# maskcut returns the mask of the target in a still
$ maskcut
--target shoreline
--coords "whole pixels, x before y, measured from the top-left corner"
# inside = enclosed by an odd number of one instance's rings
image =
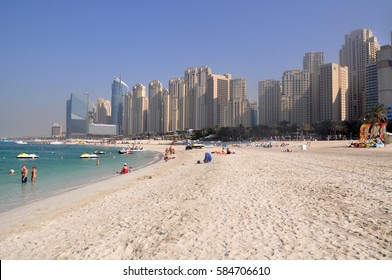
[[[123,177],[119,176],[109,180],[110,186],[104,184],[87,187],[34,207],[26,208],[18,213],[9,213],[8,220],[0,214],[0,258],[5,259],[272,259],[392,259],[392,160],[392,145],[377,149],[347,148],[347,141],[332,141],[328,142],[312,142],[307,150],[301,150],[300,142],[288,142],[293,153],[281,152],[281,147],[266,148],[256,147],[229,147],[235,154],[222,156],[214,155],[212,164],[197,164],[196,160],[202,160],[204,151],[219,151],[221,148],[185,151],[185,146],[174,146],[176,150],[175,159],[167,162],[162,161]],[[166,145],[154,145],[155,149],[162,152]],[[370,168],[377,163],[377,168]]]
[[[91,200],[98,196],[103,195],[108,192],[114,192],[120,189],[126,179],[121,177],[119,174],[114,174],[110,176],[102,178],[97,181],[76,186],[65,190],[61,190],[49,196],[40,198],[29,202],[24,205],[18,206],[6,211],[0,212],[0,241],[3,236],[12,232],[18,227],[36,223],[42,215],[46,218],[52,217],[60,213],[65,212],[65,209],[72,209],[74,205],[76,206],[85,201]],[[130,177],[136,172],[140,172],[153,166],[163,159],[163,154],[157,155],[158,159],[143,166],[134,168],[131,173],[126,175]],[[128,145],[122,144],[118,144],[114,145],[105,145],[108,147],[125,147]],[[149,149],[154,152],[160,152],[160,150],[154,147],[156,145],[150,145]]]

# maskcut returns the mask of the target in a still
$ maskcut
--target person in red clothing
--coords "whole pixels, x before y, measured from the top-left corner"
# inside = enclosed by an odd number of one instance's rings
[[[128,172],[128,168],[126,163],[124,163],[124,165],[120,173],[119,171],[118,173],[123,174],[127,174]]]

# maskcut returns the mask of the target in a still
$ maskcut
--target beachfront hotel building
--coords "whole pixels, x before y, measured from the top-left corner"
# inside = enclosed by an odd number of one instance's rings
[[[148,103],[148,99],[146,96],[146,89],[144,85],[140,84],[137,84],[132,87],[132,91],[131,91],[124,95],[123,100],[123,135],[129,136],[130,135],[136,135],[141,134],[147,131],[147,123]]]
[[[365,88],[366,112],[371,111],[374,106],[378,104],[378,72],[377,63],[376,62],[372,63],[371,63],[366,66],[366,75]]]
[[[149,83],[148,105],[149,106],[147,118],[147,131],[154,133],[159,133],[163,132],[163,100],[164,102],[163,93],[163,84],[159,81],[155,80]]]
[[[173,78],[169,80],[170,109],[170,116],[171,128],[173,132],[178,131],[178,130],[182,131],[186,130],[186,119],[187,115],[186,114],[185,87],[185,83],[184,78]]]
[[[381,48],[377,55],[378,80],[378,103],[383,104],[387,107],[388,111],[387,112],[387,119],[392,122],[392,46],[390,45],[386,45],[381,47]],[[392,45],[392,32],[391,34],[391,43]]]
[[[207,122],[206,127],[227,127],[226,118],[226,112],[227,108],[230,98],[230,86],[231,74],[217,75],[219,74],[210,74],[207,78],[207,91],[206,96],[207,108]]]
[[[320,104],[320,121],[332,120],[333,121],[343,121],[347,119],[347,106],[346,102],[347,98],[348,82],[348,71],[347,67],[342,67],[335,63],[325,64],[320,66],[320,94],[319,98]]]
[[[310,72],[310,99],[309,101],[311,105],[309,109],[310,109],[310,120],[312,123],[316,122],[320,120],[320,115],[319,84],[320,66],[324,64],[324,52],[310,52],[304,54],[303,61],[303,70]]]
[[[310,92],[311,76],[309,71],[292,70],[288,70],[283,73],[282,81],[281,112],[280,117],[280,121],[287,121],[294,124],[305,123],[309,124],[311,119],[310,114],[310,109],[311,103]]]
[[[211,69],[207,66],[203,66],[201,67],[191,67],[185,70],[185,75],[184,79],[185,83],[186,102],[187,122],[186,127],[196,129],[207,128],[207,101],[206,97],[207,85],[207,78],[211,73]]]
[[[51,130],[51,133],[52,137],[57,138],[62,136],[62,129],[61,125],[60,125],[57,123],[53,123]]]
[[[122,124],[123,116],[122,108],[123,98],[125,94],[129,91],[129,88],[125,82],[120,78],[117,77],[113,79],[112,86],[112,91],[111,102],[112,110],[111,123],[118,126],[118,130],[120,134],[123,132]]]
[[[237,127],[245,124],[245,120],[246,98],[246,80],[238,78],[239,79],[230,79],[230,95],[228,105],[226,111],[226,123],[228,127]]]
[[[87,130],[89,117],[88,109],[89,103],[89,98],[88,94],[84,93],[71,93],[70,99],[66,103],[66,134],[69,136],[74,136],[72,135],[78,136],[78,135],[82,136],[87,134]]]
[[[143,134],[141,133],[147,132],[147,125],[148,103],[148,98],[146,94],[146,87],[139,83],[132,87],[132,91],[134,100],[133,105],[134,105],[133,110],[133,129],[131,132],[132,135],[139,134]]]
[[[260,81],[258,84],[258,89],[259,111],[259,125],[266,125],[271,126],[279,123],[280,119],[281,103],[281,97],[282,91],[281,82],[276,80],[269,79],[269,80]]]
[[[367,108],[366,101],[366,67],[370,64],[376,62],[376,55],[379,49],[379,45],[376,38],[370,29],[358,29],[345,35],[345,42],[340,50],[340,66],[348,66],[348,75],[349,79],[348,90],[348,120],[356,120],[361,119]]]
[[[111,122],[111,103],[109,99],[106,99],[102,97],[99,97],[96,102],[95,112],[94,117],[94,123],[99,124],[110,124]]]

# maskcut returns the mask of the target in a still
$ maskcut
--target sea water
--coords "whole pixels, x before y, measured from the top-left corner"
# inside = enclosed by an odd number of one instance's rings
[[[56,194],[62,192],[107,178],[114,176],[120,171],[125,163],[134,170],[150,164],[159,159],[159,153],[150,151],[134,152],[134,154],[119,154],[120,147],[110,147],[83,145],[58,145],[31,143],[24,145],[20,145],[10,142],[0,142],[0,213],[36,200],[55,195]],[[93,154],[95,150],[105,151],[105,154],[99,154],[101,162],[97,166],[97,159],[81,159],[80,154],[87,153]],[[22,165],[26,165],[28,169],[28,182],[24,184],[21,183],[21,175],[20,170]],[[22,152],[31,154],[35,154],[40,157],[36,159],[16,159],[17,155]],[[34,183],[30,180],[32,166],[36,166],[37,170],[37,177]],[[8,174],[11,169],[15,170],[15,174]]]

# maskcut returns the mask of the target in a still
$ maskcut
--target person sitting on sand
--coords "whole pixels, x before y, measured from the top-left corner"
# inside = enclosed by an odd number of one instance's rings
[[[208,152],[206,152],[205,155],[203,162],[205,163],[209,163],[212,162],[212,155]]]
[[[175,157],[169,157],[167,152],[166,154],[165,152],[164,157],[164,161],[166,162],[170,159],[175,159]]]
[[[124,163],[124,165],[121,171],[119,172],[116,173],[123,174],[127,174],[128,172],[128,168],[126,163]]]

